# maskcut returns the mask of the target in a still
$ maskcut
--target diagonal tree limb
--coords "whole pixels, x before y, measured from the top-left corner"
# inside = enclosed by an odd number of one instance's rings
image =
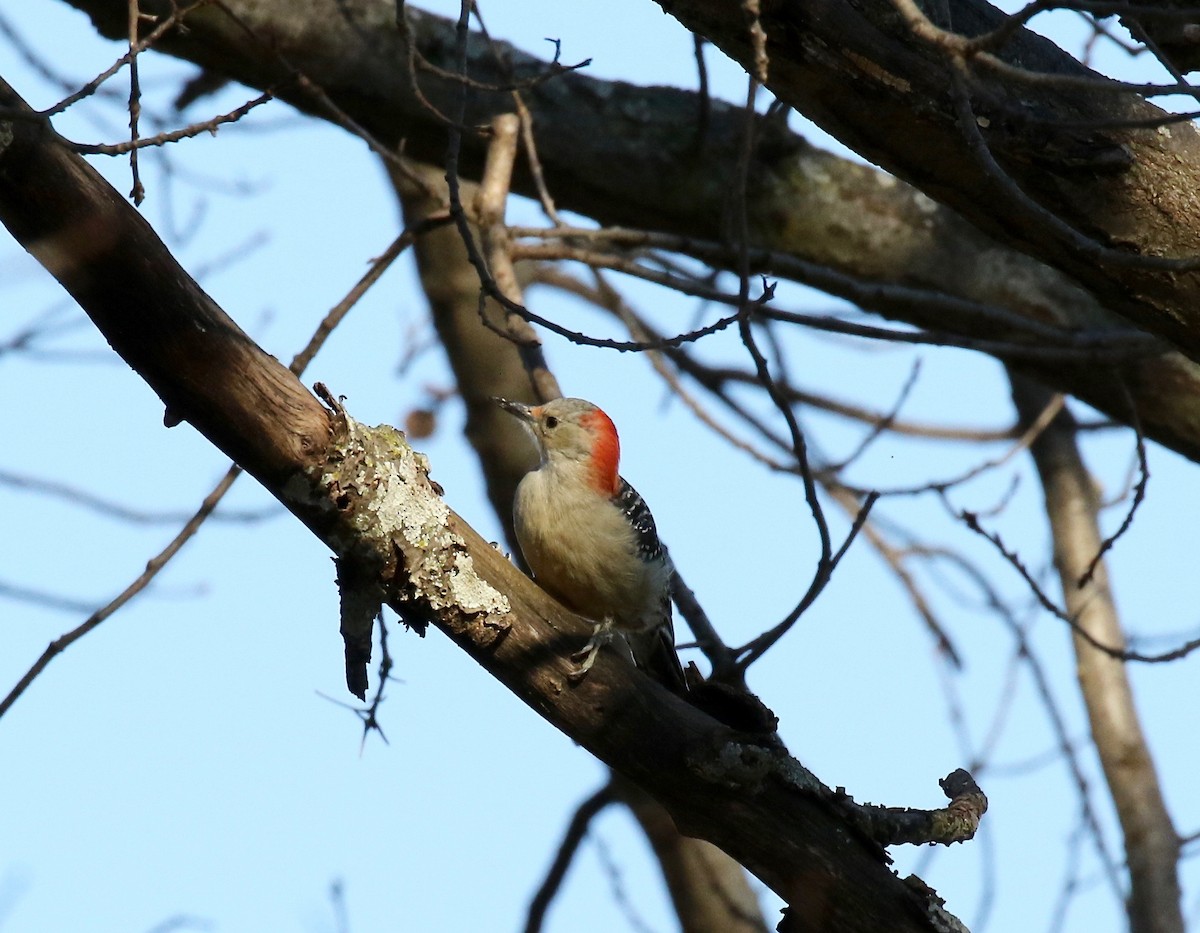
[[[43,124],[19,119],[0,120],[0,221],[60,280],[106,337],[167,404],[173,424],[185,419],[251,473],[339,557],[375,579],[385,601],[410,622],[432,624],[544,718],[660,801],[683,831],[709,840],[739,860],[789,903],[788,929],[930,931],[936,903],[893,876],[884,849],[845,821],[846,802],[780,749],[761,747],[677,699],[612,653],[604,652],[586,682],[569,686],[569,647],[586,634],[587,626],[551,600],[443,503],[428,476],[428,464],[393,428],[363,428],[330,396],[327,409],[285,368],[251,341],[176,263],[142,217]],[[12,112],[24,103],[0,82],[0,107]]]

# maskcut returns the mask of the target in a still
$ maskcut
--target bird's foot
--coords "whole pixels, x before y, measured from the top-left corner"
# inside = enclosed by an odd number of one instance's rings
[[[572,683],[578,683],[582,681],[593,665],[600,648],[609,643],[613,637],[613,619],[606,619],[594,625],[593,632],[584,648],[570,656],[571,661],[576,662],[578,666],[569,673],[568,678]]]

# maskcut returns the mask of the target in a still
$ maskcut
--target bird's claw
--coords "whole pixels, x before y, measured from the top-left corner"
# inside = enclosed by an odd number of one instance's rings
[[[612,639],[612,633],[613,622],[611,618],[595,624],[591,637],[581,650],[570,655],[570,660],[579,665],[568,674],[569,681],[573,684],[577,684],[583,680],[592,667],[600,649]]]

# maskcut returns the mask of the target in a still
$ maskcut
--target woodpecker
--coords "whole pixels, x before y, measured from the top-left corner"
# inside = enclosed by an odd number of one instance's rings
[[[519,547],[536,581],[552,596],[594,624],[593,636],[573,659],[581,662],[574,675],[580,679],[591,668],[600,647],[611,639],[614,628],[628,644],[636,664],[677,694],[687,692],[683,670],[675,652],[669,593],[673,567],[647,505],[635,489],[618,474],[620,449],[617,431],[609,416],[594,404],[578,398],[560,398],[534,408],[505,399],[495,399],[502,408],[519,419],[537,444],[541,464],[519,482],[514,501],[514,526]]]

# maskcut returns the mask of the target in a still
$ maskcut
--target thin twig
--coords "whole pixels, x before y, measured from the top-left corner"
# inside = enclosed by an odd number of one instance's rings
[[[1080,589],[1087,586],[1091,581],[1104,555],[1131,526],[1135,515],[1145,496],[1149,478],[1149,471],[1144,437],[1138,412],[1127,385],[1121,381],[1121,386],[1125,393],[1130,421],[1135,433],[1135,445],[1138,468],[1138,478],[1134,486],[1131,504],[1119,527],[1114,533],[1103,540],[1097,552],[1088,565],[1077,584]]]
[[[138,149],[155,147],[197,136],[206,131],[215,135],[220,126],[238,121],[253,109],[272,100],[274,96],[270,90],[255,98],[227,113],[175,130],[163,132],[151,137],[134,138],[127,142],[116,144],[92,144],[70,143],[71,150],[80,154],[119,155],[129,151],[133,159]]]
[[[213,3],[240,31],[255,44],[262,53],[277,62],[331,121],[365,142],[371,150],[411,184],[431,198],[440,196],[431,184],[414,171],[402,153],[384,144],[333,101],[326,91],[282,55],[275,44],[264,39],[223,0],[202,0]]]
[[[201,526],[240,474],[240,467],[233,465],[217,485],[202,502],[198,510],[166,547],[147,563],[145,570],[114,599],[93,613],[81,624],[53,641],[0,703],[1,718],[28,687],[56,656],[98,626],[145,588],[158,573],[179,551]]]
[[[529,906],[524,933],[540,933],[549,907],[559,890],[580,845],[586,836],[592,820],[605,808],[618,799],[610,782],[580,803],[572,817],[550,868]]]
[[[1042,412],[1002,454],[984,461],[956,476],[946,480],[934,481],[907,487],[897,487],[881,490],[871,490],[881,496],[889,498],[921,495],[932,492],[942,494],[1006,463],[1018,454],[1026,450],[1051,423],[1064,406],[1065,400],[1061,394],[1054,394]],[[849,488],[860,494],[865,494],[866,490],[847,484]]]
[[[744,671],[786,633],[826,586],[839,557],[833,554],[831,536],[818,493],[816,481],[808,461],[807,443],[791,405],[775,380],[753,334],[751,313],[772,298],[773,288],[764,286],[764,296],[752,304],[749,299],[750,281],[748,245],[749,239],[746,194],[751,159],[754,149],[755,110],[758,82],[752,77],[748,83],[744,130],[736,177],[738,193],[734,200],[739,234],[737,242],[739,251],[739,336],[753,363],[756,371],[773,404],[783,417],[790,433],[792,452],[797,462],[807,504],[818,534],[820,548],[816,566],[807,590],[795,607],[781,622],[739,649],[740,665]],[[865,520],[874,499],[870,497],[839,553],[844,553]]]
[[[138,162],[138,125],[141,108],[141,95],[138,64],[138,41],[139,7],[138,0],[127,0],[127,16],[130,76],[129,102],[128,106],[129,112],[130,141],[129,146],[130,166],[133,183],[129,196],[136,206],[140,206],[145,196],[145,190],[140,178]]]
[[[1185,657],[1200,647],[1200,638],[1192,639],[1173,649],[1156,654],[1150,654],[1129,650],[1123,650],[1101,642],[1073,617],[1060,607],[1046,594],[1017,554],[1006,546],[998,534],[984,529],[980,524],[976,515],[969,511],[961,511],[958,516],[968,528],[991,542],[1003,558],[1018,572],[1040,605],[1054,616],[1064,622],[1083,640],[1097,650],[1117,660],[1153,664],[1170,662]]]
[[[863,518],[862,531],[868,542],[885,562],[908,595],[910,603],[932,636],[941,655],[948,659],[955,670],[961,670],[963,666],[962,655],[955,646],[945,626],[936,616],[929,601],[921,589],[905,562],[906,554],[888,540],[876,524]],[[862,514],[862,507],[855,494],[845,487],[827,480],[823,485],[833,500],[840,505],[853,522]],[[979,763],[972,763],[970,770],[975,771]]]
[[[167,546],[148,562],[144,571],[114,599],[91,615],[79,626],[54,640],[0,703],[0,718],[4,714],[57,655],[94,629],[141,592],[180,550],[208,518],[242,471],[235,463],[216,486],[204,499],[194,515],[189,519]],[[301,374],[335,326],[373,283],[415,237],[416,232],[405,231],[372,266],[342,301],[325,316],[307,345],[293,360],[289,368],[297,376]],[[431,218],[425,222],[431,226],[447,221],[443,218]],[[414,231],[424,229],[419,225]]]
[[[115,519],[129,523],[148,524],[178,523],[188,520],[189,516],[178,512],[157,512],[134,508],[93,494],[86,490],[40,477],[0,469],[0,484],[55,497]],[[210,517],[213,522],[250,523],[261,521],[280,513],[277,507],[261,510],[217,511]]]
[[[1001,328],[1016,335],[1008,340],[968,338],[946,331],[901,331],[858,324],[828,315],[803,314],[765,307],[762,316],[863,337],[977,349],[997,355],[1058,358],[1081,354],[1085,359],[1132,358],[1164,352],[1161,340],[1127,327],[1081,333],[1028,318],[1001,307],[921,288],[862,280],[830,268],[789,255],[748,248],[750,270],[771,270],[771,274],[811,286],[871,310],[910,305]],[[655,249],[681,253],[716,267],[737,266],[738,256],[729,246],[682,236],[621,228],[553,228],[516,226],[509,231],[518,240],[513,247],[514,260],[575,260],[596,268],[609,268],[712,302],[736,306],[737,297],[698,283],[695,277],[681,281],[682,276],[660,272],[617,251],[618,246],[626,250]],[[584,242],[611,244],[607,250],[586,249]],[[521,238],[559,241],[534,244],[519,242]]]
[[[135,35],[131,49],[108,68],[76,91],[40,113],[40,117],[49,118],[63,112],[81,100],[96,93],[103,84],[114,75],[138,53],[150,47],[164,34],[175,27],[190,13],[214,1],[215,0],[196,0],[196,2],[174,9],[170,16],[165,17],[144,39],[137,41]]]
[[[891,409],[876,422],[850,453],[839,462],[825,467],[823,472],[838,474],[843,472],[861,458],[875,441],[890,429],[915,386],[920,372],[921,363],[920,359],[915,359],[908,376],[901,388]]]

